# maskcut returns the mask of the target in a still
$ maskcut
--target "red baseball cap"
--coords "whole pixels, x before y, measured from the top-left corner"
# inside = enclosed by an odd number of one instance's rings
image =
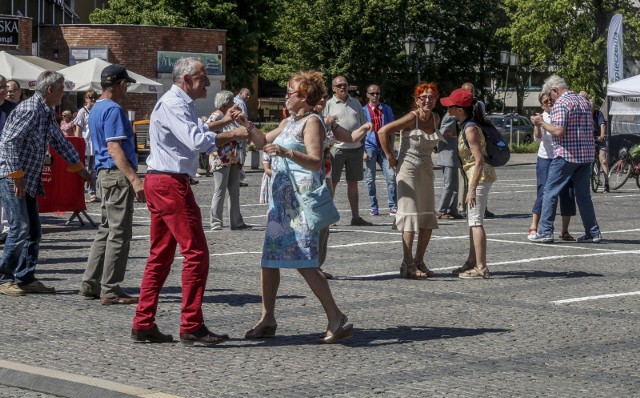
[[[440,99],[440,103],[445,107],[456,106],[465,108],[470,107],[473,103],[473,95],[469,91],[462,89],[457,89],[450,93],[450,97],[445,97]]]

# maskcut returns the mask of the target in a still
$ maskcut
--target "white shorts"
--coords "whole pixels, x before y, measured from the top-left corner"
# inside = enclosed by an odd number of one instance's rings
[[[468,225],[472,227],[473,226],[483,226],[484,217],[487,206],[488,200],[488,195],[493,182],[485,182],[479,184],[476,189],[476,204],[473,208],[467,204],[467,211]]]

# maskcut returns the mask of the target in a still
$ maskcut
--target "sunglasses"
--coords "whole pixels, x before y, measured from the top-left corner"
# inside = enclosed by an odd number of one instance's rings
[[[97,99],[97,97],[93,96],[88,96],[87,99],[94,101],[98,100]]]
[[[342,84],[337,84],[333,86],[335,87],[344,89],[348,87],[347,83],[340,83]]]
[[[379,96],[380,94],[380,92],[370,92],[366,94],[369,94],[367,95],[375,96]]]
[[[430,100],[431,101],[435,100],[436,98],[435,96],[431,95],[422,95],[417,98],[419,98],[424,101]]]

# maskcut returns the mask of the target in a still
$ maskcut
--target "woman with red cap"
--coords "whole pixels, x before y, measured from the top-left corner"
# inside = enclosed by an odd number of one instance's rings
[[[486,117],[479,102],[475,102],[471,93],[463,89],[457,89],[452,92],[450,96],[441,99],[442,105],[447,107],[449,114],[457,118],[461,126],[461,133],[458,139],[458,151],[468,182],[468,192],[466,198],[470,243],[469,255],[463,266],[456,269],[452,272],[463,279],[489,278],[490,274],[486,262],[486,236],[483,224],[489,191],[496,178],[495,169],[483,160],[486,153],[486,140],[481,128],[493,126],[492,122]]]

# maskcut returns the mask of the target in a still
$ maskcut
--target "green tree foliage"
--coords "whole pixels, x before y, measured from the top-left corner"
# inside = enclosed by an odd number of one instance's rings
[[[497,32],[510,42],[514,51],[522,55],[525,61],[533,68],[556,68],[574,90],[584,90],[601,99],[604,95],[607,80],[606,57],[607,37],[609,21],[614,14],[623,13],[625,58],[637,58],[640,54],[638,39],[640,24],[640,10],[634,5],[632,0],[551,0],[547,1],[529,0],[503,0],[510,23]]]
[[[431,35],[436,41],[436,52],[426,62],[426,68],[420,80],[436,81],[444,95],[466,81],[473,81],[480,90],[497,69],[499,49],[494,37],[496,30],[504,24],[505,16],[498,0],[477,1],[461,0],[454,6],[447,0],[276,0],[278,13],[274,25],[274,32],[266,42],[275,49],[274,56],[264,58],[260,70],[262,77],[284,84],[291,74],[299,70],[316,69],[326,74],[328,84],[331,77],[342,74],[363,93],[368,84],[375,83],[381,86],[385,99],[401,114],[412,104],[412,90],[418,80],[414,67],[415,56],[407,62],[404,51],[404,38],[411,33],[419,42]],[[416,44],[417,52],[424,53],[424,45]],[[491,92],[484,93],[491,97]]]
[[[239,0],[235,1],[225,0],[111,0],[107,9],[94,11],[89,18],[93,24],[134,24],[213,29],[227,29],[226,75],[228,88],[235,90],[246,86],[250,86],[258,69],[258,44],[262,37],[270,31],[271,20],[272,16],[270,10],[273,3],[268,0]]]

